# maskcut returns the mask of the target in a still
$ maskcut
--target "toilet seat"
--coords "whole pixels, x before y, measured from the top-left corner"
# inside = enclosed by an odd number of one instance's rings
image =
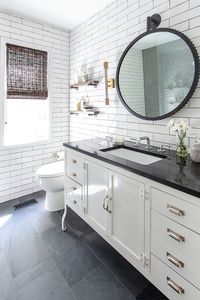
[[[57,162],[50,163],[45,165],[41,167],[37,170],[36,175],[38,177],[56,177],[64,175],[64,161],[55,161]]]

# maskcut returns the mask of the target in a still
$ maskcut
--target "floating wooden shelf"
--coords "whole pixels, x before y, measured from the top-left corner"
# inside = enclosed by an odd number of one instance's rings
[[[72,111],[71,110],[70,115],[74,115],[85,114],[89,116],[94,116],[99,114],[99,111]]]
[[[71,89],[74,89],[78,90],[80,86],[92,86],[97,87],[99,83],[99,81],[95,80],[89,80],[91,81],[81,82],[83,83],[78,83],[71,85],[70,86]]]

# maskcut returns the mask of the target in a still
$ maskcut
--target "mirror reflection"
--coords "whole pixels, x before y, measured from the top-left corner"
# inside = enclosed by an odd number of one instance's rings
[[[118,84],[122,98],[131,110],[140,115],[146,117],[152,117],[152,118],[164,115],[175,109],[184,100],[191,88],[194,79],[195,71],[195,65],[193,56],[191,50],[185,41],[180,37],[174,33],[161,31],[149,34],[137,41],[127,52],[121,64],[119,72]]]

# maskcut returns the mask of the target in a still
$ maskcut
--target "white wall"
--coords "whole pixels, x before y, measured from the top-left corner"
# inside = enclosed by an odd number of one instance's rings
[[[78,92],[71,89],[71,109],[74,109],[77,99],[88,94],[93,104],[100,109],[101,114],[96,117],[71,116],[70,131],[72,140],[109,135],[136,136],[148,135],[155,144],[166,143],[175,144],[175,137],[170,135],[166,127],[168,119],[152,122],[141,120],[133,116],[124,108],[119,100],[115,89],[109,92],[111,102],[110,106],[104,106],[104,80],[103,61],[108,60],[109,64],[109,77],[115,77],[117,63],[125,47],[137,36],[146,30],[146,17],[155,13],[160,13],[162,18],[162,27],[171,27],[182,31],[191,38],[200,53],[200,4],[198,0],[117,0],[71,32],[70,41],[71,46],[70,53],[70,70],[72,78],[75,71],[85,66],[91,68],[94,78],[100,80],[100,84],[96,89],[92,87],[81,87]],[[50,26],[41,24],[0,12],[0,36],[23,40],[50,47],[53,53],[52,82],[52,98],[53,126],[52,130],[53,138],[52,143],[35,146],[21,147],[6,149],[0,149],[0,203],[35,191],[40,189],[35,181],[35,171],[40,165],[52,161],[52,153],[62,148],[62,143],[69,139],[69,125],[68,121],[69,101],[69,33]],[[178,113],[173,117],[180,118],[186,118],[192,127],[192,134],[200,133],[200,85],[189,103]]]
[[[200,1],[196,0],[120,0],[112,2],[113,3],[80,26],[71,32],[70,43],[70,59],[71,63],[70,68],[71,75],[83,65],[86,65],[94,70],[94,78],[100,79],[100,84],[97,89],[91,88],[80,88],[78,92],[71,90],[71,109],[73,109],[77,98],[88,93],[92,101],[100,110],[101,114],[97,117],[77,116],[71,116],[70,130],[71,140],[109,135],[117,135],[137,137],[143,135],[148,135],[155,144],[166,143],[176,144],[175,136],[170,136],[165,124],[170,120],[168,119],[152,122],[141,120],[133,116],[124,108],[119,100],[115,90],[110,91],[111,104],[107,108],[104,104],[104,100],[105,96],[104,92],[103,69],[102,62],[107,59],[110,67],[109,72],[109,77],[115,77],[116,68],[119,58],[126,47],[134,38],[146,30],[146,17],[156,13],[161,14],[162,20],[160,27],[171,27],[185,33],[194,42],[200,54]],[[200,133],[200,85],[194,95],[187,105],[173,117],[178,118],[186,118],[192,127],[192,134]]]
[[[69,135],[68,117],[69,95],[69,33],[55,28],[56,27],[41,24],[36,22],[32,22],[23,18],[16,17],[6,13],[0,12],[0,37],[5,37],[33,43],[51,48],[52,54],[52,68],[51,72],[52,80],[51,100],[52,104],[52,142],[39,145],[23,147],[12,147],[8,149],[0,149],[0,202],[6,201],[40,190],[40,188],[35,180],[35,170],[43,164],[53,161],[52,153],[62,149],[62,143],[68,139]]]

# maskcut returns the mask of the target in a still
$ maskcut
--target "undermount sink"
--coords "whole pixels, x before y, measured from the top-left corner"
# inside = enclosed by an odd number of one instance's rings
[[[129,148],[130,147],[123,146],[122,147],[112,148],[102,149],[101,151],[105,152],[111,155],[121,158],[138,163],[144,165],[148,165],[159,161],[165,158],[166,158],[166,156],[149,153],[145,153],[141,151]]]

